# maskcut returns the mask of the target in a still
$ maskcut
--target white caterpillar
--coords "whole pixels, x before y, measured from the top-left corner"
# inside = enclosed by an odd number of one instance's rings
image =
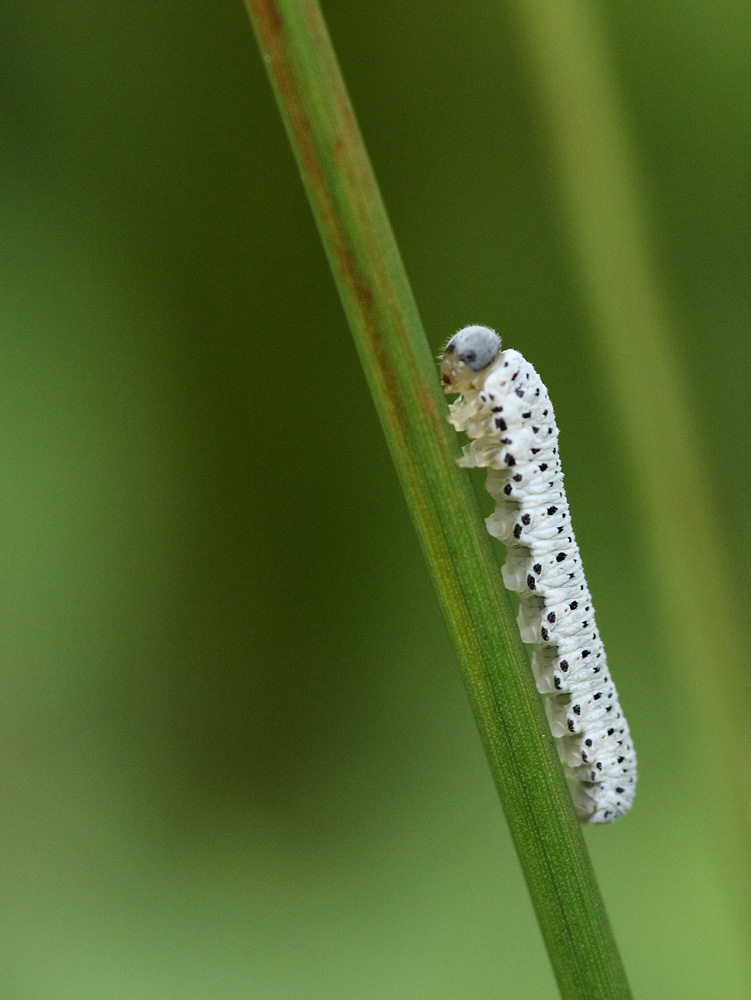
[[[487,488],[497,506],[486,522],[489,533],[506,543],[507,557],[503,570],[504,584],[520,596],[519,623],[522,639],[534,646],[532,665],[539,692],[546,695],[546,711],[562,762],[576,782],[572,798],[581,821],[596,823],[610,822],[629,810],[635,793],[636,760],[628,728],[609,674],[569,514],[557,446],[558,430],[546,387],[530,363],[516,350],[502,351],[499,335],[485,326],[467,326],[449,340],[442,357],[441,375],[446,393],[462,393],[450,406],[449,422],[472,439],[458,463],[464,467],[488,467]]]

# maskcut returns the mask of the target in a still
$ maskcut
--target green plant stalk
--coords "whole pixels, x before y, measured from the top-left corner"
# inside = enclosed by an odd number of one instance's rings
[[[316,0],[245,0],[399,476],[447,618],[476,719],[562,996],[571,1000],[630,997],[627,982],[531,672],[468,477],[455,466],[459,446],[448,424],[436,368]]]
[[[667,661],[676,674],[674,687],[688,737],[681,750],[696,781],[696,822],[707,832],[707,851],[724,870],[725,888],[748,935],[751,931],[751,781],[745,753],[728,753],[728,746],[743,746],[749,713],[745,625],[718,529],[717,500],[705,476],[712,443],[703,441],[687,393],[674,322],[658,272],[640,173],[595,5],[588,0],[514,0],[526,59],[547,126],[562,215],[586,306],[590,310],[592,342],[607,382],[605,392],[618,414],[619,438],[645,527],[645,544],[656,581],[666,629]]]

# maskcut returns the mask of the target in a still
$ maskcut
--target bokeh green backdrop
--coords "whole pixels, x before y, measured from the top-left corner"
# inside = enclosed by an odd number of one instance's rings
[[[555,987],[433,593],[241,2],[44,4],[31,0],[2,9],[0,470],[2,575],[0,735],[0,991],[9,1000],[448,998],[554,998]],[[742,998],[751,992],[744,928],[738,927],[709,839],[691,811],[695,780],[681,757],[666,643],[636,498],[618,453],[618,429],[590,350],[588,322],[555,199],[552,162],[509,10],[491,0],[465,5],[330,2],[323,5],[431,341],[436,349],[461,324],[487,322],[536,363],[556,401],[572,505],[604,636],[639,754],[640,788],[634,813],[612,828],[585,831],[635,993],[638,997]],[[636,3],[600,4],[656,226],[660,263],[680,326],[680,346],[733,574],[727,586],[747,593],[749,582],[749,296],[751,18],[741,2]],[[730,734],[728,754],[748,753]]]

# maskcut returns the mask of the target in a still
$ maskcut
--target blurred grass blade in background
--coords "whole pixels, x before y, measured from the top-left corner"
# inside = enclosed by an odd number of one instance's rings
[[[525,58],[547,124],[554,180],[580,286],[589,315],[592,340],[621,429],[620,441],[643,522],[648,556],[657,585],[675,697],[685,720],[682,730],[686,769],[697,775],[693,822],[708,830],[708,850],[725,873],[726,890],[751,934],[751,778],[744,753],[728,752],[728,747],[743,745],[749,714],[747,650],[738,602],[708,474],[712,459],[689,400],[675,324],[658,272],[642,179],[595,4],[587,0],[517,0],[515,5]]]
[[[274,90],[405,493],[448,620],[475,715],[562,995],[568,998],[628,998],[627,983],[532,676],[469,481],[456,466],[457,442],[445,419],[446,410],[436,370],[317,3],[312,0],[246,0]]]

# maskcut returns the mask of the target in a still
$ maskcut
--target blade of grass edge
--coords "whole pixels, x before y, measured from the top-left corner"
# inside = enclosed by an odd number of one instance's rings
[[[593,0],[515,0],[510,9],[517,21],[524,58],[544,118],[562,219],[585,306],[589,309],[592,348],[607,384],[603,393],[617,413],[620,433],[618,442],[628,466],[626,478],[642,518],[645,551],[653,569],[665,638],[666,662],[674,672],[673,696],[680,707],[683,769],[699,777],[692,785],[695,827],[704,831],[706,846],[747,944],[751,934],[751,774],[744,754],[728,754],[727,747],[744,745],[749,711],[745,622],[720,527],[716,492],[707,476],[711,442],[704,441],[689,398],[677,326],[660,276],[642,176],[607,42],[602,12]]]
[[[315,0],[246,0],[246,4],[401,482],[452,634],[469,697],[562,996],[568,1000],[630,998],[627,982],[563,774],[470,483],[455,465],[458,445],[444,418],[446,411],[434,363],[319,8]]]

